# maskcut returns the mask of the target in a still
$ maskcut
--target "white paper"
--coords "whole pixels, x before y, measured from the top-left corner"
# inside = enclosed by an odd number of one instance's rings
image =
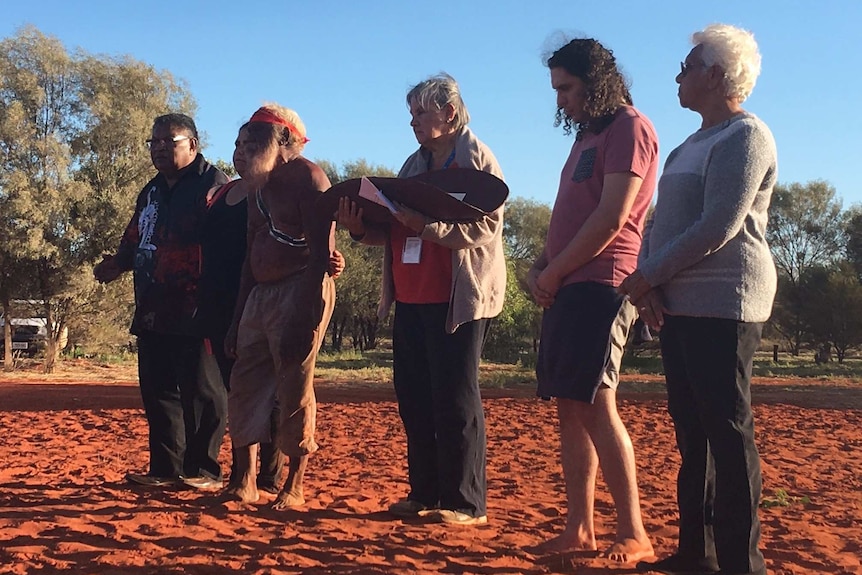
[[[459,201],[463,201],[466,195],[466,193],[451,193],[447,194]]]
[[[395,213],[397,209],[393,203],[366,177],[362,177],[360,183],[359,196],[372,202],[387,208],[391,213]]]

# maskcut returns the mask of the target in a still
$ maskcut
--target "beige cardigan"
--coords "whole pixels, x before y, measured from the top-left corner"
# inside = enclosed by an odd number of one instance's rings
[[[452,285],[446,324],[447,333],[453,333],[459,325],[477,319],[494,317],[502,311],[506,282],[506,267],[502,240],[504,207],[503,206],[475,223],[460,223],[433,222],[426,225],[420,236],[424,240],[431,241],[452,250]],[[455,147],[455,163],[462,168],[472,167],[503,179],[503,174],[491,150],[475,136],[469,128],[464,127],[457,136]],[[378,310],[379,319],[384,319],[393,305],[395,292],[391,269],[393,255],[387,233],[381,228],[372,229],[361,239],[365,243],[385,246],[381,295]],[[422,147],[408,158],[399,172],[398,177],[414,176],[428,171],[430,152]]]

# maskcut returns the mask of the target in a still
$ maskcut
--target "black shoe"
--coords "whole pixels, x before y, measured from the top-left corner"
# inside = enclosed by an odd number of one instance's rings
[[[418,517],[421,512],[430,510],[429,507],[417,501],[405,498],[389,506],[388,511],[391,515],[400,518],[413,518]]]
[[[695,559],[675,554],[653,563],[642,561],[637,563],[636,568],[642,572],[655,572],[667,575],[716,575],[720,572],[716,561],[704,558],[700,559]]]
[[[170,477],[163,477],[147,474],[127,473],[125,477],[128,482],[140,485],[152,487],[161,487],[175,484],[178,478]]]

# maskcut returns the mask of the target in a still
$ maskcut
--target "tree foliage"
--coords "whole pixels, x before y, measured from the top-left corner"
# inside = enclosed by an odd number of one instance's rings
[[[57,344],[73,313],[80,313],[83,303],[92,296],[91,265],[100,254],[114,246],[129,218],[136,194],[153,172],[144,142],[155,116],[171,111],[193,113],[195,105],[187,90],[168,73],[128,58],[118,59],[79,52],[71,55],[56,38],[46,36],[33,27],[25,27],[12,37],[0,41],[0,237],[0,260],[9,274],[3,273],[0,294],[42,301],[49,334],[45,368],[50,372],[58,350]],[[18,270],[28,270],[36,285],[28,287],[13,278],[22,276]]]
[[[490,359],[514,363],[518,361],[529,363],[534,360],[540,334],[542,311],[533,301],[526,283],[526,274],[544,248],[551,214],[551,207],[534,200],[516,197],[506,203],[503,231],[508,273],[506,296],[503,312],[492,324],[485,350],[485,356]]]
[[[847,260],[855,271],[859,280],[862,281],[862,206],[852,206],[847,213],[847,220],[845,232],[845,252]]]
[[[796,183],[775,186],[769,211],[769,223],[767,229],[767,237],[779,274],[779,291],[772,322],[774,327],[787,341],[793,354],[798,355],[806,339],[804,313],[808,303],[802,289],[801,280],[811,270],[818,267],[828,267],[839,260],[843,252],[844,234],[847,218],[833,186],[821,179],[804,184]]]
[[[830,349],[834,351],[839,363],[843,363],[848,351],[862,345],[862,289],[852,265],[846,262],[830,268],[818,267],[810,269],[802,279],[801,288],[806,304],[803,308],[803,319],[808,342],[816,349]]]
[[[238,174],[235,167],[231,161],[224,160],[224,159],[219,158],[211,162],[214,166],[227,175],[229,178],[234,179],[238,177]]]
[[[541,253],[544,247],[551,215],[551,209],[548,205],[529,199],[517,197],[511,199],[506,203],[504,225],[504,240],[507,251],[507,256],[517,262],[532,264]]]
[[[516,263],[514,259],[507,259],[507,282],[503,310],[491,323],[483,350],[483,357],[496,362],[534,364],[541,318],[541,310],[519,284],[516,278]]]
[[[842,210],[841,200],[837,198],[835,188],[826,181],[816,180],[803,184],[775,185],[769,211],[769,223],[767,229],[767,238],[779,271],[797,286],[803,274],[812,267],[827,265],[838,260],[842,253],[843,237],[847,216]]]

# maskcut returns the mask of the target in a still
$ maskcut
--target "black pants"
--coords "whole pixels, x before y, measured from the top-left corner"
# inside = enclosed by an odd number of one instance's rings
[[[175,477],[181,475],[192,477],[204,475],[220,479],[221,473],[218,458],[225,431],[227,416],[227,394],[224,386],[218,377],[212,377],[217,371],[214,357],[206,350],[203,338],[147,332],[138,335],[139,378],[141,393],[149,428],[150,474],[162,477]]]
[[[486,444],[484,415],[478,383],[479,360],[489,320],[476,320],[459,326],[454,334],[446,334],[445,327],[448,304],[411,304],[397,303],[393,329],[393,372],[395,389],[407,438],[410,498],[426,505],[459,511],[472,516],[486,515]]]
[[[758,548],[760,524],[757,514],[761,492],[760,460],[754,438],[754,425],[750,396],[750,384],[753,356],[760,341],[762,324],[723,319],[665,316],[665,323],[660,333],[662,355],[668,390],[668,407],[673,420],[682,463],[678,477],[678,502],[680,515],[679,554],[695,558],[715,558],[723,571],[738,573],[764,572],[764,559]]]
[[[275,439],[278,435],[278,424],[280,417],[280,411],[277,401],[270,416],[270,434],[274,441],[266,443],[261,443],[259,447],[259,454],[260,470],[257,476],[257,485],[279,487],[281,474],[283,469],[285,458],[281,451],[276,446]],[[217,361],[222,381],[229,394],[230,386],[230,374],[235,360],[226,356],[224,349],[224,336],[215,336],[210,339],[213,353]],[[236,452],[233,450],[230,474],[232,480],[238,479],[237,470]]]

